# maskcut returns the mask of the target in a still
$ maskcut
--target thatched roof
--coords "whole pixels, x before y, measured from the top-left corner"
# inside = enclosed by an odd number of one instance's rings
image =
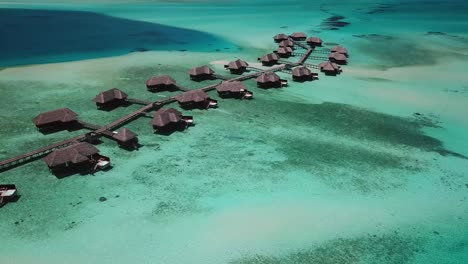
[[[71,163],[76,164],[85,161],[89,159],[88,157],[92,155],[96,154],[100,151],[97,148],[90,144],[85,142],[81,142],[61,149],[56,150],[45,157],[43,159],[49,167],[53,167],[67,163]]]
[[[206,74],[210,75],[214,73],[214,71],[206,65],[202,66],[193,68],[189,71],[189,74],[192,76],[194,76]]]
[[[279,82],[280,80],[280,78],[276,73],[272,72],[266,72],[256,78],[257,83],[262,83],[275,82]]]
[[[180,103],[197,102],[195,103],[202,102],[208,99],[209,97],[207,93],[201,90],[191,90],[178,95],[175,97],[178,102]]]
[[[294,42],[292,42],[292,41],[288,39],[288,40],[281,41],[279,44],[279,47],[294,47]]]
[[[238,59],[237,60],[229,62],[227,65],[227,68],[230,69],[237,70],[243,68],[248,67],[248,63],[242,60]]]
[[[239,81],[223,81],[221,84],[216,87],[217,91],[220,92],[242,92],[246,90],[247,89],[244,85],[244,84]]]
[[[137,136],[137,134],[126,128],[120,129],[122,130],[117,131],[117,133],[113,135],[113,138],[117,140],[118,141],[123,142],[127,142],[132,140],[136,138]]]
[[[341,53],[335,52],[331,53],[330,53],[328,57],[331,59],[334,59],[338,61],[347,61],[347,59],[346,55]]]
[[[307,67],[303,66],[299,66],[292,69],[292,75],[296,77],[308,76],[312,75],[312,73]]]
[[[161,85],[165,85],[167,86],[176,84],[176,81],[168,75],[163,75],[161,76],[154,76],[150,78],[146,81],[146,85],[147,87],[151,87]]]
[[[32,120],[36,126],[38,126],[56,122],[60,122],[64,123],[74,121],[78,120],[77,119],[77,114],[68,108],[62,108],[58,109],[42,113],[38,115],[34,118]]]
[[[335,52],[347,55],[348,52],[347,49],[341,46],[335,46],[330,49],[331,52]]]
[[[260,58],[260,61],[265,62],[275,62],[279,60],[279,59],[278,55],[273,53],[270,53],[265,55]]]
[[[153,119],[149,122],[152,126],[156,126],[161,127],[168,125],[170,123],[176,123],[180,121],[182,117],[182,115],[180,112],[173,108],[167,109],[168,110],[161,108],[153,115]]]
[[[327,61],[319,64],[319,67],[322,69],[320,70],[332,72],[335,71],[339,71],[340,67],[335,63],[329,62],[331,61]]]
[[[307,37],[305,33],[301,32],[295,32],[289,36],[292,38],[305,38]]]
[[[125,99],[129,96],[127,94],[116,88],[112,88],[112,89],[99,93],[92,101],[96,102],[97,103],[105,103],[110,102],[114,100],[120,100]]]
[[[289,37],[285,34],[282,33],[278,34],[273,37],[275,41],[287,40],[288,38]]]
[[[289,47],[281,47],[277,49],[277,53],[280,54],[290,54],[294,51]]]
[[[307,43],[317,45],[321,45],[323,41],[320,38],[316,37],[310,37],[307,39]]]

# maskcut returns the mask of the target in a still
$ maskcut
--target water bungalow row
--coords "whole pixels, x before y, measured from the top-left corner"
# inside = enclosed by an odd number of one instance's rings
[[[193,116],[186,115],[173,108],[162,108],[166,105],[176,101],[183,110],[212,108],[218,106],[218,102],[206,93],[211,90],[216,90],[219,98],[252,99],[253,95],[241,81],[256,77],[257,87],[266,89],[287,86],[287,80],[280,78],[276,71],[286,72],[291,74],[293,81],[301,82],[315,80],[319,74],[312,72],[310,68],[318,69],[328,75],[335,75],[341,73],[341,67],[337,64],[347,64],[348,51],[339,45],[328,50],[313,50],[322,45],[322,40],[317,37],[307,37],[304,33],[296,32],[290,35],[282,34],[274,35],[274,40],[279,46],[275,52],[264,55],[258,59],[263,65],[272,68],[262,69],[252,67],[244,60],[237,59],[226,64],[223,68],[240,77],[229,78],[222,75],[217,75],[214,70],[206,65],[192,68],[188,72],[190,79],[197,82],[220,79],[219,83],[192,90],[178,85],[175,79],[167,75],[152,76],[144,83],[149,92],[172,91],[182,91],[182,93],[154,102],[133,98],[129,98],[128,94],[117,88],[113,88],[99,93],[92,100],[99,110],[109,110],[129,104],[140,104],[144,107],[104,126],[87,123],[79,119],[77,114],[69,108],[62,108],[42,113],[31,119],[40,132],[46,134],[64,130],[87,129],[91,131],[83,135],[73,138],[0,162],[0,170],[23,164],[41,157],[51,172],[58,176],[77,173],[85,174],[92,173],[100,169],[104,170],[111,167],[110,158],[102,155],[94,145],[100,142],[101,137],[106,137],[116,142],[122,148],[129,150],[139,149],[138,134],[125,127],[115,131],[113,129],[142,116],[147,116],[151,118],[149,123],[154,133],[167,135],[177,131],[182,131],[194,124]],[[0,185],[0,207],[5,203],[14,199],[17,193],[15,185]],[[328,60],[317,65],[304,63],[314,51],[323,54],[329,52]],[[292,62],[281,60],[293,54],[296,45],[306,50],[298,62]]]

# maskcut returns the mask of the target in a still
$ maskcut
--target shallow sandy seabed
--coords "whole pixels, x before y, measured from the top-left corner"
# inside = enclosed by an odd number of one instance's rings
[[[3,181],[16,183],[22,196],[20,200],[1,209],[0,231],[11,238],[0,250],[4,263],[62,263],[65,258],[71,263],[269,263],[407,263],[467,263],[467,220],[466,191],[468,180],[468,144],[465,140],[468,126],[465,116],[468,97],[465,57],[446,53],[461,42],[459,38],[441,43],[437,38],[417,46],[417,50],[430,50],[437,44],[442,52],[429,61],[421,59],[414,65],[395,66],[395,61],[380,61],[381,54],[361,52],[370,43],[381,43],[382,37],[351,37],[351,29],[344,28],[336,32],[326,31],[318,34],[329,41],[349,44],[350,64],[339,77],[320,76],[320,80],[301,84],[291,82],[288,88],[269,90],[256,89],[254,80],[244,82],[254,93],[256,99],[249,101],[219,100],[219,109],[183,111],[194,116],[196,126],[170,136],[153,135],[145,117],[125,126],[138,133],[143,146],[139,151],[129,152],[120,149],[107,139],[98,147],[102,153],[111,157],[114,167],[109,171],[87,176],[76,175],[62,179],[51,176],[41,160],[0,174]],[[194,88],[216,81],[196,83],[190,81],[186,73],[191,67],[209,63],[218,73],[229,75],[222,67],[225,62],[241,57],[254,65],[258,56],[272,50],[271,33],[278,31],[276,27],[253,38],[233,37],[234,44],[242,46],[242,51],[204,53],[171,51],[138,52],[116,57],[64,63],[7,68],[0,71],[0,95],[10,103],[0,105],[0,120],[9,124],[1,127],[0,157],[4,158],[84,132],[63,132],[44,136],[35,131],[30,119],[40,112],[69,105],[85,121],[104,124],[138,107],[131,106],[108,112],[97,111],[90,99],[105,88],[118,87],[133,97],[155,100],[175,93],[152,94],[145,91],[144,81],[153,74],[170,74],[183,86]],[[399,48],[413,39],[402,34]],[[192,27],[202,29],[215,26],[200,22]],[[356,34],[370,33],[361,28],[356,28]],[[467,54],[462,48],[456,48],[456,54]],[[392,30],[382,30],[382,35],[392,35]],[[108,201],[100,202],[98,197],[106,197]],[[175,17],[171,22],[175,25],[180,23]]]

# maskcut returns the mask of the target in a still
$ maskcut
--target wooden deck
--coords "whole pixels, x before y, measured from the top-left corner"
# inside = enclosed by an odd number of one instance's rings
[[[313,51],[315,49],[311,48],[308,48],[306,52],[307,53],[302,54],[304,55],[299,59],[298,64],[303,64],[309,57]]]

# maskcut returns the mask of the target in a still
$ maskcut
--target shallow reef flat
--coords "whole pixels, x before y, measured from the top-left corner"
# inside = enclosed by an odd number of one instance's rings
[[[335,77],[319,76],[319,80],[302,83],[289,82],[289,86],[280,89],[258,90],[254,79],[243,82],[254,94],[254,100],[219,99],[214,91],[208,94],[219,101],[218,109],[181,111],[194,116],[195,126],[168,136],[154,134],[145,116],[124,126],[138,133],[142,147],[137,151],[125,151],[106,138],[98,147],[103,155],[112,157],[113,169],[91,175],[76,175],[59,179],[50,174],[45,164],[39,160],[0,174],[1,182],[16,183],[21,195],[19,200],[0,209],[0,231],[11,239],[0,250],[5,263],[62,263],[65,258],[71,263],[226,263],[233,264],[320,263],[466,263],[468,259],[466,248],[468,235],[466,193],[468,186],[468,154],[466,108],[468,104],[466,30],[468,23],[458,11],[467,5],[462,0],[445,3],[428,1],[426,8],[415,8],[419,2],[396,3],[389,0],[375,5],[372,1],[330,2],[271,1],[265,8],[265,1],[195,1],[122,2],[111,7],[106,4],[83,4],[68,0],[67,5],[54,3],[25,5],[32,8],[84,11],[117,18],[184,28],[213,36],[228,44],[205,43],[202,37],[192,44],[202,48],[138,51],[125,49],[119,56],[99,54],[87,60],[77,57],[58,63],[3,67],[0,71],[0,96],[9,102],[0,105],[0,151],[1,159],[84,132],[78,131],[41,135],[30,120],[38,113],[61,107],[69,107],[79,114],[79,118],[92,123],[105,124],[138,108],[132,105],[109,111],[98,111],[91,100],[97,93],[115,87],[138,99],[157,100],[177,92],[148,93],[144,83],[151,75],[170,74],[182,87],[197,88],[217,81],[192,82],[187,73],[191,67],[207,64],[219,74],[231,76],[223,67],[225,62],[240,58],[256,66],[258,57],[277,48],[271,38],[275,33],[300,31],[319,36],[327,43],[324,48],[339,44],[347,47],[351,55],[342,75]],[[332,24],[320,26],[324,21],[349,23],[337,28]],[[11,1],[3,7],[19,7]],[[290,80],[289,74],[279,73],[282,78]],[[434,25],[434,15],[441,21]],[[439,13],[429,11],[437,6]],[[155,15],[155,10],[166,10]]]

